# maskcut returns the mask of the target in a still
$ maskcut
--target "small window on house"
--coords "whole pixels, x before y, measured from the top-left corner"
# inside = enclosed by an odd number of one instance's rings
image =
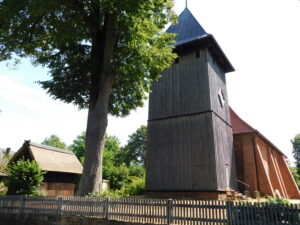
[[[200,56],[200,50],[196,50],[196,53],[195,51],[196,58],[199,58]]]
[[[221,106],[224,107],[226,100],[224,96],[223,91],[221,88],[218,93],[218,95],[219,101]]]
[[[178,56],[175,60],[175,64],[178,64],[179,62],[179,58]]]

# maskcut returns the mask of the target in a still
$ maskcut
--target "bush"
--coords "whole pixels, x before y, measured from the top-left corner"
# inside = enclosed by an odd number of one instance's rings
[[[276,197],[275,198],[271,196],[268,196],[267,198],[269,203],[280,204],[289,204],[289,201],[288,200],[284,198]]]
[[[87,196],[89,197],[91,197],[100,198],[98,197],[105,198],[120,198],[125,196],[125,189],[123,188],[120,190],[107,190],[101,193],[93,192],[95,193],[91,193]]]
[[[129,184],[125,187],[125,191],[126,195],[142,195],[144,193],[145,187],[145,179],[143,178],[134,178],[130,184]]]
[[[118,167],[111,166],[113,167],[103,167],[103,177],[104,179],[108,179],[110,183],[110,188],[115,190],[116,189],[120,189],[124,187],[128,182],[130,178],[129,175],[129,170],[126,166],[122,165]]]
[[[43,180],[43,175],[45,174],[39,166],[37,162],[21,159],[16,162],[9,167],[8,170],[10,177],[8,181],[8,190],[7,194],[12,195],[37,195],[40,189],[39,189],[41,184]]]
[[[134,163],[129,167],[129,176],[137,177],[142,178],[140,177],[145,177],[145,168],[141,165]]]
[[[6,195],[7,191],[7,186],[5,186],[4,182],[0,182],[0,195]]]
[[[141,195],[144,193],[145,187],[145,178],[142,178],[132,177],[130,183],[128,183],[120,189],[110,189],[105,191],[101,193],[91,193],[87,196],[92,197],[113,198],[119,198],[127,196]]]

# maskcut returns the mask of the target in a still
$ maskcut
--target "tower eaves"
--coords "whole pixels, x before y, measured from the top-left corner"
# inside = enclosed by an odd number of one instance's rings
[[[176,51],[189,48],[196,48],[200,46],[204,46],[209,49],[215,58],[219,63],[226,73],[235,71],[232,65],[219,45],[215,39],[211,34],[207,33],[193,15],[188,8],[185,8],[183,12],[179,15],[178,19],[178,23],[171,26],[165,31],[169,33],[174,33],[178,35],[174,39],[175,43],[171,44],[176,47],[175,50]]]

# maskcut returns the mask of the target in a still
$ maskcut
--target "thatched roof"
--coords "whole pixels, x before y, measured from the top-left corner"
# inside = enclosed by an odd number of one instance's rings
[[[0,171],[0,177],[8,177],[10,176],[6,173],[2,171]]]
[[[26,141],[23,145],[13,157],[10,161],[9,164],[18,160],[27,154],[31,159],[36,161],[44,171],[59,172],[81,174],[83,169],[81,164],[74,153],[70,151],[56,148],[52,147],[31,142],[32,141]]]

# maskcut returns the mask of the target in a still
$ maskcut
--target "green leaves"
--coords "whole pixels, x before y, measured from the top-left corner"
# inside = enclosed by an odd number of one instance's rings
[[[173,38],[173,34],[167,34],[162,31],[167,24],[174,21],[175,15],[172,10],[173,0],[109,0],[102,1],[94,0],[89,1],[73,0],[68,1],[58,0],[26,0],[22,1],[12,0],[2,0],[0,4],[0,60],[6,60],[15,57],[31,57],[33,64],[40,64],[49,68],[50,80],[39,82],[53,98],[77,105],[80,109],[89,107],[89,100],[92,80],[91,76],[92,70],[95,66],[101,67],[100,59],[93,60],[91,51],[93,47],[92,36],[98,32],[105,36],[105,31],[103,27],[104,15],[109,13],[117,15],[117,20],[114,32],[116,42],[112,64],[115,80],[112,90],[109,109],[110,115],[121,116],[129,115],[130,111],[142,106],[144,101],[147,97],[152,81],[158,78],[161,71],[169,66],[175,57],[170,44]]]
[[[161,31],[166,24],[170,21],[173,15],[172,11],[167,11],[168,5],[173,1],[139,1],[135,2],[131,1],[131,5],[127,10],[123,17],[120,17],[117,31],[118,39],[118,47],[116,50],[114,60],[114,68],[116,72],[116,78],[114,86],[112,90],[110,109],[111,114],[118,116],[125,116],[129,114],[130,110],[143,106],[143,102],[148,97],[145,93],[149,92],[152,81],[158,79],[160,72],[169,66],[173,61],[175,56],[172,52],[172,48],[169,44],[171,43],[174,36],[173,34],[167,34]]]
[[[56,135],[54,134],[49,137],[50,138],[45,138],[41,144],[44,144],[45,145],[54,147],[62,149],[67,149],[67,148],[66,144]]]
[[[291,142],[293,146],[293,155],[296,161],[297,173],[300,177],[300,134],[298,134],[294,137],[295,138],[291,140]]]
[[[133,134],[129,136],[129,139],[127,144],[122,150],[121,156],[122,160],[125,164],[129,166],[134,164],[135,162],[144,166],[145,164],[146,154],[147,134],[147,128],[146,126],[142,126],[136,130]]]
[[[114,136],[106,135],[106,139],[103,156],[103,178],[109,180],[110,184],[110,188],[114,190],[119,189],[125,188],[133,182],[138,179],[144,180],[145,176],[145,169],[143,165],[146,151],[146,127],[142,126],[133,134],[129,138],[129,142],[124,148],[120,146],[120,142],[118,138]],[[85,147],[85,140],[86,136],[84,131],[82,134],[77,137],[69,147],[76,155],[79,160],[83,163],[84,159]],[[127,151],[130,147],[131,151]],[[139,185],[141,182],[139,180]]]
[[[35,195],[40,187],[41,184],[43,180],[43,175],[46,173],[41,170],[41,169],[38,164],[34,161],[32,161],[21,159],[16,162],[9,167],[8,172],[10,175],[8,189],[8,194],[13,195]]]
[[[49,68],[50,80],[38,82],[55,99],[77,105],[79,109],[87,108],[91,111],[98,112],[98,115],[88,120],[90,124],[97,123],[97,116],[107,117],[107,112],[115,116],[125,116],[138,107],[142,106],[150,90],[151,83],[158,78],[161,71],[169,67],[175,57],[171,44],[175,35],[162,32],[167,23],[174,22],[175,15],[172,10],[173,0],[92,0],[88,1],[78,0],[26,0],[22,1],[14,0],[1,0],[0,5],[0,60],[10,59],[14,56],[21,57],[30,57],[32,62]],[[92,131],[102,139],[106,126],[105,121]],[[79,185],[79,193],[87,194],[93,188],[86,185]],[[82,177],[86,179],[89,174],[88,169],[103,166],[101,164],[87,166]],[[85,150],[96,153],[97,144]],[[88,163],[92,163],[91,159],[87,159]]]
[[[77,136],[73,141],[73,142],[69,147],[75,154],[82,164],[83,164],[84,160],[85,149],[85,145],[86,133],[84,132],[82,132],[81,135]]]

